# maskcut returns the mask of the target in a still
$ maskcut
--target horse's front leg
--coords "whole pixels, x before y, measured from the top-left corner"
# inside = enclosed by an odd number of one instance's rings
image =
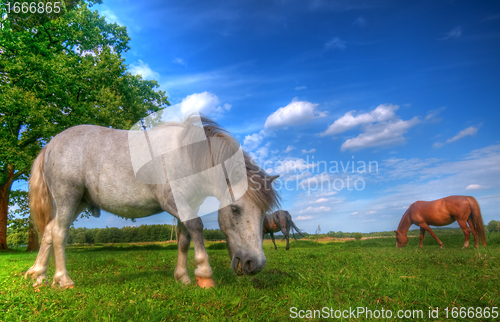
[[[192,239],[194,244],[195,260],[197,267],[195,271],[195,275],[197,282],[198,286],[205,288],[209,288],[215,286],[213,279],[213,275],[212,270],[209,264],[209,258],[205,248],[202,234],[203,228],[203,224],[201,218],[197,217],[197,218],[189,220],[183,223],[188,232]]]
[[[45,227],[45,231],[44,233],[39,251],[34,265],[25,273],[25,279],[29,277],[36,280],[32,287],[48,285],[47,277],[46,273],[50,256],[52,249],[53,243],[51,231],[55,221],[53,220]]]
[[[422,248],[423,246],[423,242],[425,233],[425,229],[421,227],[420,228],[420,238],[419,247]]]
[[[272,240],[273,243],[275,247],[275,250],[277,250],[277,247],[275,241],[273,232],[270,232],[270,233]]]
[[[177,227],[178,258],[176,267],[174,272],[174,276],[176,280],[181,282],[188,285],[191,281],[188,275],[187,268],[187,254],[189,249],[190,243],[190,236],[186,228],[183,223],[179,221]]]
[[[442,242],[439,239],[428,225],[427,223],[423,223],[419,225],[421,226],[419,227],[423,228],[437,241],[440,246],[440,248],[444,248],[444,246]]]

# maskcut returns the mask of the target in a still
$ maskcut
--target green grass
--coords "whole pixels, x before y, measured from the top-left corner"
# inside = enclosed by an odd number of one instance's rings
[[[67,249],[67,268],[76,288],[64,290],[43,287],[37,292],[22,275],[34,262],[37,253],[27,253],[20,250],[0,252],[0,321],[27,321],[31,320],[50,321],[142,321],[201,320],[232,321],[236,320],[283,321],[290,320],[290,308],[295,306],[299,310],[320,310],[324,307],[344,310],[360,306],[375,310],[422,310],[425,318],[418,321],[431,320],[427,316],[430,307],[440,307],[440,321],[451,321],[456,319],[445,319],[444,307],[489,307],[500,306],[500,238],[494,237],[487,248],[461,250],[464,235],[439,235],[446,248],[441,250],[434,240],[426,236],[423,249],[417,249],[418,238],[411,238],[405,249],[395,248],[395,237],[341,242],[291,241],[290,251],[285,251],[285,243],[277,240],[278,250],[268,240],[264,244],[267,261],[266,268],[256,276],[234,276],[230,268],[230,259],[223,243],[207,244],[216,287],[209,290],[200,289],[194,283],[185,287],[174,281],[173,272],[177,258],[176,246],[161,244],[139,245],[122,244],[95,246],[72,246]],[[194,282],[194,262],[192,248],[188,262],[189,274]],[[362,316],[358,319],[334,319],[342,321],[368,321]],[[52,259],[48,273],[51,279],[54,272],[54,264]],[[488,321],[494,319],[471,319]]]

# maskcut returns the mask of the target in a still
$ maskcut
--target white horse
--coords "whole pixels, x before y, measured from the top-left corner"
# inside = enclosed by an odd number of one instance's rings
[[[219,226],[226,235],[230,253],[232,269],[236,272],[240,265],[244,274],[256,274],[264,268],[266,260],[262,247],[263,215],[271,208],[278,206],[279,197],[271,184],[277,176],[271,177],[259,168],[247,154],[243,152],[246,192],[235,194],[237,182],[242,178],[229,172],[224,168],[226,191],[211,176],[205,176],[201,184],[190,187],[189,182],[176,191],[167,179],[173,178],[178,179],[208,170],[224,162],[239,150],[238,142],[215,123],[207,118],[191,116],[181,123],[167,123],[161,126],[169,135],[169,139],[162,142],[175,148],[184,147],[177,151],[176,160],[169,160],[165,154],[157,157],[139,171],[135,171],[131,154],[130,131],[119,130],[89,125],[75,126],[55,136],[42,150],[33,163],[30,181],[30,205],[32,218],[43,235],[41,246],[35,263],[24,275],[36,279],[34,287],[47,283],[46,273],[51,249],[54,249],[56,267],[52,285],[72,288],[74,284],[67,273],[65,261],[65,250],[70,226],[83,210],[88,209],[98,218],[102,209],[122,217],[135,218],[149,216],[165,211],[179,219],[178,232],[178,260],[174,275],[177,280],[187,284],[190,280],[187,270],[187,254],[192,238],[194,245],[196,267],[195,276],[199,287],[214,287],[212,271],[202,237],[203,223],[195,214],[207,196],[215,196],[225,206],[218,210]],[[214,139],[218,148],[200,149],[199,145],[193,144],[184,146],[183,142],[199,135],[200,128],[207,139]],[[161,183],[146,183],[155,177],[155,170],[163,164],[174,164],[177,171],[168,170]],[[182,208],[187,214],[180,214]],[[152,139],[146,142],[151,146]]]

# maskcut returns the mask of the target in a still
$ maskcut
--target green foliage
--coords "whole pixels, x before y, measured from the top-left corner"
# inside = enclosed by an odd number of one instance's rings
[[[486,227],[489,232],[500,232],[500,221],[491,220]]]
[[[89,8],[101,0],[65,0],[61,14],[7,14],[5,1],[0,1],[0,16],[5,18],[0,21],[0,144],[0,187],[6,186],[7,195],[0,196],[5,203],[16,196],[8,193],[13,180],[27,180],[32,162],[42,147],[55,135],[72,126],[80,124],[92,124],[123,129],[128,129],[141,119],[169,105],[165,92],[160,90],[156,81],[143,79],[140,75],[130,75],[121,55],[128,50],[129,38],[125,27],[108,23],[96,11]],[[10,216],[10,224],[20,224],[12,221],[14,217],[20,218],[27,217],[25,210],[15,210]],[[0,233],[5,232],[5,227],[0,227]],[[22,224],[27,227],[27,218]],[[0,216],[8,216],[4,212]]]
[[[143,225],[136,227],[131,227],[129,226],[121,228],[112,227],[88,229],[86,228],[77,228],[71,227],[69,232],[68,243],[71,244],[93,244],[116,243],[143,242],[166,241],[171,240],[172,225],[162,224],[164,225]],[[176,241],[176,230],[174,226],[172,239]]]
[[[363,235],[362,233],[356,232],[357,233],[353,233],[353,238],[355,238],[357,240],[361,240],[361,239]]]
[[[68,246],[67,251],[67,263],[69,275],[75,283],[75,289],[60,290],[42,286],[37,293],[32,287],[32,281],[24,280],[22,275],[35,261],[36,253],[25,253],[20,251],[0,252],[0,281],[2,320],[9,321],[180,321],[290,321],[290,308],[320,310],[324,307],[346,310],[360,306],[373,310],[391,310],[394,316],[398,310],[421,310],[425,313],[422,319],[389,319],[385,320],[451,321],[457,320],[444,317],[444,307],[498,307],[500,276],[497,272],[500,265],[500,245],[493,246],[488,238],[488,247],[462,249],[464,235],[460,232],[455,234],[445,234],[442,239],[446,248],[441,250],[436,242],[426,237],[423,249],[418,248],[418,238],[411,238],[406,248],[397,249],[393,238],[380,238],[357,241],[322,243],[303,241],[294,244],[289,251],[275,251],[271,241],[263,242],[268,265],[256,276],[234,275],[230,267],[230,259],[226,249],[208,249],[216,288],[208,290],[198,288],[194,281],[195,264],[192,248],[188,256],[188,270],[193,284],[182,286],[174,280],[174,271],[177,260],[176,245],[158,245]],[[439,319],[430,319],[427,313],[430,307],[439,307]],[[52,260],[47,274],[51,279],[54,273],[54,264]],[[361,318],[337,319],[371,321],[376,319]],[[466,318],[461,320],[488,321],[492,319],[474,319]]]
[[[226,238],[225,234],[219,229],[204,229],[203,232],[203,238],[206,240],[210,240],[214,241],[225,240]]]
[[[28,244],[28,232],[27,230],[25,231],[21,231],[14,233],[8,235],[7,240],[7,244],[10,245],[15,246],[19,246],[23,245],[24,246]]]

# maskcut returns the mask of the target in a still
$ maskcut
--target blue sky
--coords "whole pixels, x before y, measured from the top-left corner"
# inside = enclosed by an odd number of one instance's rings
[[[290,211],[298,227],[312,234],[319,224],[322,231],[358,231],[365,232],[395,229],[408,205],[417,200],[431,200],[455,194],[476,196],[481,206],[485,223],[500,219],[498,208],[500,200],[500,4],[496,1],[298,1],[163,1],[107,1],[95,8],[110,21],[127,27],[131,49],[124,55],[130,71],[158,81],[175,109],[186,111],[197,109],[213,118],[240,140],[246,150],[271,174],[281,174],[281,184],[291,188],[282,188],[283,208]],[[79,219],[74,226],[95,227],[171,223],[171,215],[161,214],[132,222],[104,213],[101,218]],[[203,216],[206,228],[218,228],[216,216]]]

